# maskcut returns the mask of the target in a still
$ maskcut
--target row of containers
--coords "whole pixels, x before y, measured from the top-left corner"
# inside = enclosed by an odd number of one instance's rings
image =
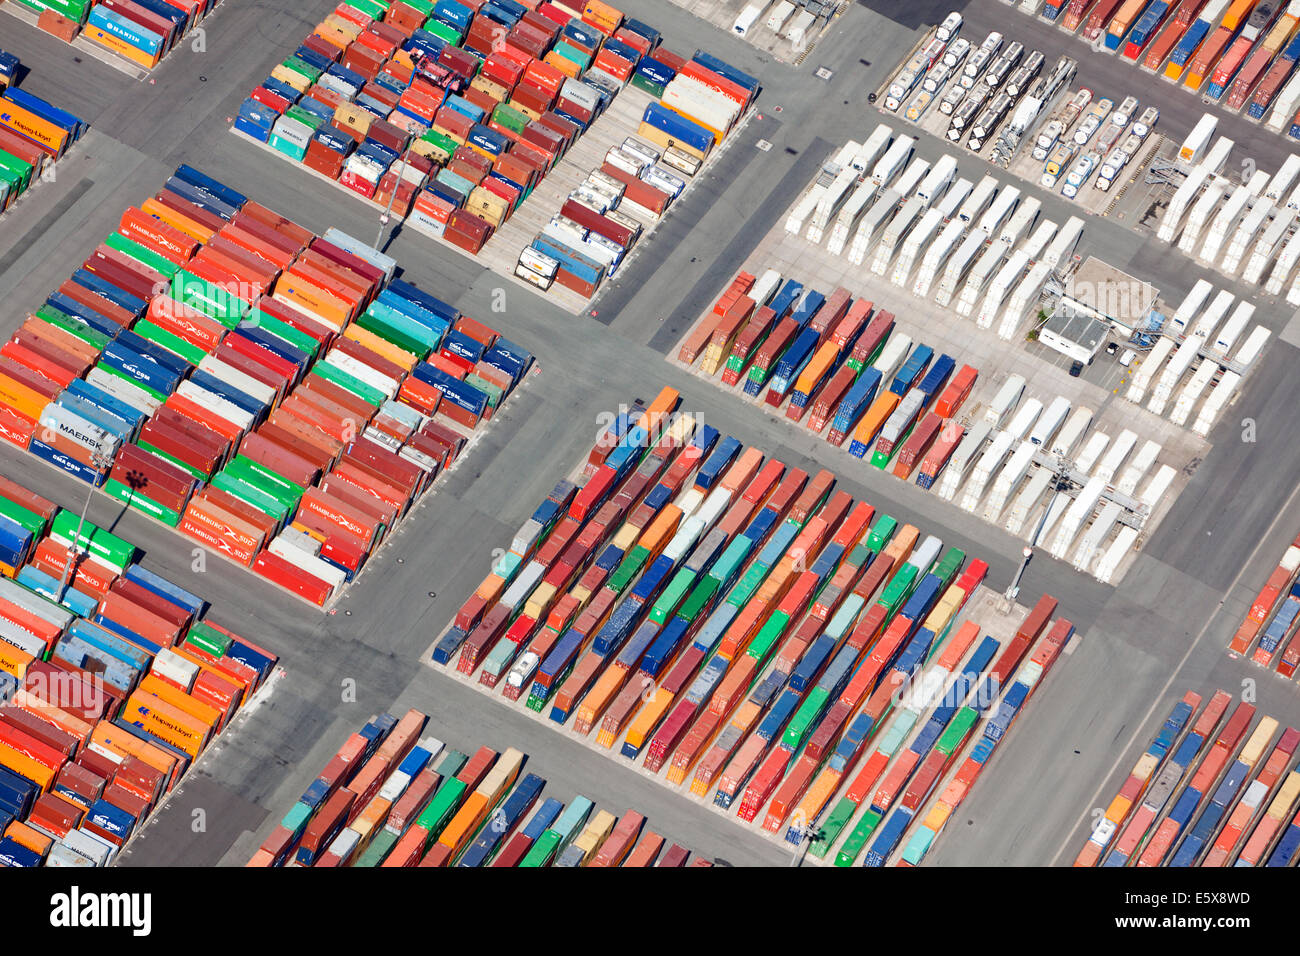
[[[1047,404],[1025,396],[1022,376],[1009,375],[981,414],[971,415],[968,403],[980,372],[896,330],[893,314],[838,287],[829,297],[769,270],[759,278],[742,271],[680,345],[678,359],[728,387],[743,385],[745,395],[763,402],[833,444],[906,481],[910,479],[1015,534],[1038,533],[1057,558],[1072,559],[1075,567],[1108,580],[1136,540],[1136,528],[1116,528],[1120,505],[1107,512],[1110,485],[1139,502],[1149,517],[1172,484],[1176,469],[1156,461],[1162,446],[1126,428],[1114,439],[1093,428],[1094,410],[1058,396]],[[1044,456],[1072,456],[1085,487],[1071,509],[1064,498],[1053,499],[1048,487],[1051,468],[1033,467]],[[1161,375],[1151,409],[1162,412],[1187,367]],[[1172,325],[1181,335],[1210,289],[1206,290]],[[1174,421],[1184,424],[1204,386],[1177,407]],[[1030,520],[1044,499],[1050,502],[1046,524]],[[1140,399],[1159,365],[1140,376]],[[1188,356],[1208,333],[1198,332],[1189,338]],[[1097,510],[1104,516],[1079,535]],[[1252,312],[1247,309],[1235,325],[1239,331]]]
[[[77,117],[11,84],[4,89],[0,104],[0,214],[9,209],[40,179],[52,175],[54,166],[87,130],[89,125]]]
[[[0,866],[106,866],[270,676],[278,663],[276,655],[206,619],[206,601],[141,565],[140,549],[8,478],[0,477],[0,704]]]
[[[1262,0],[1045,0],[1024,0],[1018,6],[1027,12],[1036,12],[1103,49],[1185,87],[1228,110],[1244,110],[1248,119],[1266,120],[1269,127],[1280,132],[1295,124],[1300,103],[1300,75],[1294,68],[1300,56],[1300,2],[1275,3]]]
[[[39,13],[51,11],[69,20],[78,27],[80,35],[140,67],[151,69],[195,30],[200,28],[204,19],[221,0],[15,0],[19,4]],[[63,37],[70,41],[76,35]]]
[[[1073,633],[1069,620],[1052,620],[1058,602],[1044,595],[1005,643],[960,617],[988,566],[836,489],[830,471],[811,476],[675,411],[676,393],[666,388],[650,406],[625,410],[591,450],[577,482],[563,479],[536,510],[433,648],[432,658],[507,701],[517,701],[654,775],[797,845],[811,836],[810,853],[824,858],[834,847],[836,864],[881,866],[899,853],[906,864],[919,863]]]
[[[1202,695],[1190,691],[1176,703],[1093,829],[1075,859],[1074,866],[1166,866],[1170,867],[1293,866],[1300,851],[1300,770],[1292,766],[1300,740],[1300,730],[1289,726],[1278,735],[1279,721],[1264,714],[1250,731],[1257,710],[1254,704],[1239,701],[1224,720],[1234,696],[1218,689],[1201,711]]]
[[[757,80],[699,50],[690,60],[663,47],[658,31],[596,0],[577,10],[563,4],[444,0],[384,3],[380,0],[365,0],[336,7],[242,104],[233,128],[404,218],[417,230],[475,255],[629,83],[650,94],[638,132],[680,170],[693,171],[737,121],[758,91]],[[534,244],[539,275],[591,295],[610,264],[604,245],[597,256],[586,246]],[[592,209],[602,218],[615,203]]]
[[[0,348],[0,436],[317,605],[323,605],[364,567],[366,560],[529,370],[533,356],[489,328],[396,276],[396,261],[335,229],[319,237],[190,167],[181,166],[156,196],[124,212],[118,227]]]
[[[353,733],[256,851],[247,866],[383,867],[446,866],[477,867],[603,867],[686,866],[690,851],[647,828],[645,816],[631,809],[619,818],[580,794],[568,803],[542,794],[547,780],[523,769],[527,758],[515,747],[498,752],[484,745],[471,755],[448,748],[434,736],[419,737],[430,718],[415,709],[399,719],[388,713],[375,716],[358,732]],[[713,865],[698,855],[689,865]]]
[[[1300,536],[1288,548],[1253,601],[1245,617],[1234,633],[1228,645],[1229,652],[1235,656],[1249,656],[1252,662],[1262,667],[1271,668],[1284,677],[1295,679],[1300,660],[1300,582],[1296,579],[1300,566]]]

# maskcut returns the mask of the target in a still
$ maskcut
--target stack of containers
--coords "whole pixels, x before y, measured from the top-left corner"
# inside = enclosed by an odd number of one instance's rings
[[[542,3],[534,10],[515,2],[467,5],[450,0],[387,3],[370,0],[339,6],[242,104],[234,128],[379,204],[392,206],[415,229],[475,254],[629,81],[657,96],[686,61],[663,50],[659,55],[675,64],[671,68],[652,62],[645,74],[636,73],[661,40],[657,31],[602,3],[575,10],[558,3]],[[731,128],[733,96],[748,105],[758,87],[751,79],[703,54],[696,54],[694,69],[673,92],[675,108],[703,113],[706,120]],[[575,258],[566,272],[595,284],[589,263]],[[694,172],[694,157],[684,153],[684,168]]]
[[[155,66],[190,33],[217,4],[220,0],[96,0],[93,4],[69,1],[57,4],[41,3],[32,6],[48,6],[84,25],[82,33],[96,43],[147,69]],[[60,8],[65,5],[72,8],[66,11]]]
[[[0,212],[7,210],[53,164],[57,162],[89,127],[84,121],[15,86],[5,88],[0,104]]]
[[[354,575],[384,534],[522,379],[533,357],[489,328],[395,276],[396,262],[335,229],[317,236],[189,167],[182,166],[157,196],[123,214],[118,228],[0,350],[0,435],[318,604]]]
[[[0,713],[0,851],[12,865],[106,865],[275,668],[276,656],[203,619],[207,602],[138,564],[136,547],[6,478],[0,478],[0,525],[21,527],[28,540],[28,564],[5,567],[0,582],[0,697],[9,700]],[[59,603],[61,580],[69,566],[75,570]]]

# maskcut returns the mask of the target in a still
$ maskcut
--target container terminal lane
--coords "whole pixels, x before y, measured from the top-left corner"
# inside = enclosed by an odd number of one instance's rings
[[[229,609],[230,627],[274,640],[285,674],[256,713],[214,749],[122,859],[128,865],[245,863],[278,816],[368,713],[420,708],[449,742],[516,746],[534,758],[561,800],[580,792],[615,810],[635,806],[671,839],[737,865],[785,864],[790,852],[562,736],[418,661],[539,498],[589,449],[600,415],[637,396],[649,400],[665,383],[681,390],[684,410],[792,465],[816,471],[821,441],[670,368],[664,357],[850,129],[865,133],[881,116],[864,102],[928,25],[954,7],[949,3],[910,5],[902,24],[858,4],[844,12],[798,70],[772,62],[753,48],[714,32],[709,47],[764,83],[758,113],[713,169],[656,231],[639,257],[592,304],[594,315],[575,317],[467,259],[399,229],[387,248],[414,281],[534,349],[538,367],[485,434],[327,616],[223,561],[209,561],[200,581],[206,598]],[[1245,676],[1259,679],[1261,707],[1287,724],[1300,720],[1300,704],[1288,686],[1222,652],[1228,636],[1300,521],[1293,476],[1300,472],[1294,408],[1300,386],[1290,377],[1298,334],[1290,314],[1261,296],[1257,319],[1275,332],[1265,358],[1210,438],[1214,446],[1119,588],[1105,586],[1040,553],[1029,565],[1022,591],[1053,594],[1079,630],[1046,695],[995,759],[998,774],[962,806],[962,836],[939,843],[931,858],[939,864],[1064,864],[1086,836],[1090,809],[1113,793],[1157,722],[1186,688],[1237,687]],[[181,162],[190,162],[320,233],[331,225],[366,238],[377,228],[375,213],[229,135],[228,118],[264,71],[333,6],[329,2],[245,4],[233,0],[209,26],[206,53],[177,52],[141,84],[26,27],[0,17],[3,46],[42,68],[29,79],[31,92],[80,107],[92,130],[46,182],[0,222],[0,292],[6,334],[115,223],[124,197],[145,196]],[[836,470],[848,492],[990,563],[989,586],[1003,589],[1019,567],[1022,543],[948,504],[863,469]],[[1098,254],[1178,299],[1195,281],[1185,262],[1115,221],[1089,217],[1080,252]],[[183,582],[193,575],[190,542],[97,494],[88,517],[141,545],[160,570]],[[85,487],[28,456],[5,453],[4,473],[62,502],[79,501]],[[703,24],[676,7],[636,0],[623,9],[654,21],[676,47],[691,47]],[[1280,138],[1261,133],[1247,141],[1261,168],[1277,168],[1287,150]],[[1008,18],[1003,4],[982,0],[964,9],[973,33]],[[1192,99],[1169,91],[1190,106],[1162,117],[1168,135],[1185,135],[1199,112]],[[1090,53],[1063,35],[1049,50],[1080,58],[1080,82],[1089,83]],[[1043,194],[1043,215],[1061,221],[1067,202]],[[1029,18],[1012,13],[1016,36],[1047,31]],[[945,150],[922,133],[917,152],[933,161]],[[506,286],[506,311],[493,313],[494,291]],[[1254,419],[1255,443],[1240,441],[1245,418]],[[195,808],[206,813],[206,831],[191,831]],[[355,682],[355,703],[341,703],[347,681]],[[813,75],[821,63],[835,70],[829,81]]]

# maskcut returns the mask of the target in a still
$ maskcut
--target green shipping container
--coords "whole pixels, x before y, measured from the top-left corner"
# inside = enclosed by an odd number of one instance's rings
[[[554,830],[548,829],[542,834],[525,855],[519,864],[520,868],[537,868],[547,866],[557,851],[562,840],[561,834]]]
[[[619,594],[628,586],[639,572],[650,554],[649,550],[643,546],[637,545],[624,558],[606,584],[607,588]]]
[[[789,615],[776,609],[763,625],[750,644],[747,653],[761,664],[789,625],[790,619]]]
[[[466,784],[453,776],[444,781],[426,808],[417,819],[416,824],[429,830],[431,842],[436,839],[459,805],[466,789]]]
[[[829,691],[819,686],[813,688],[798,709],[787,727],[782,739],[782,746],[795,753],[799,751],[809,730],[820,715],[829,698]]]
[[[186,643],[190,643],[197,647],[218,658],[225,656],[227,650],[232,640],[230,636],[219,631],[204,623],[200,622],[192,625],[188,632]]]
[[[250,306],[229,292],[181,269],[172,277],[171,294],[174,299],[195,308],[229,328],[233,329]]]
[[[387,856],[399,838],[399,835],[385,829],[379,831],[354,865],[355,867],[368,868],[378,867]]]
[[[44,321],[64,330],[97,349],[101,352],[110,340],[108,336],[91,327],[80,320],[69,316],[58,310],[48,306],[44,306],[34,315]]]
[[[132,329],[142,337],[166,349],[196,367],[208,354],[202,349],[146,319],[138,321]]]
[[[696,578],[696,573],[685,568],[681,568],[674,576],[667,587],[652,607],[650,612],[649,619],[656,624],[664,625],[672,615]]]
[[[965,706],[960,709],[935,745],[936,751],[947,757],[951,757],[978,720],[978,712],[969,706]]]
[[[505,104],[501,104],[492,111],[492,119],[499,125],[516,133],[522,134],[529,121],[528,117],[518,110]]]
[[[679,610],[677,615],[689,623],[693,622],[696,618],[715,596],[720,586],[716,580],[707,577],[694,588],[685,602]]]
[[[897,520],[887,514],[882,514],[872,527],[866,543],[868,548],[874,553],[879,554],[892,536],[897,527]]]
[[[89,552],[93,556],[116,568],[124,568],[135,559],[137,550],[134,545],[87,521],[82,527],[80,538],[76,536],[80,516],[66,509],[56,513],[51,526],[51,533]]]
[[[18,524],[34,536],[38,537],[43,536],[46,526],[46,521],[42,516],[0,495],[0,514]]]
[[[159,272],[163,273],[170,280],[180,268],[178,264],[148,248],[116,232],[106,238],[105,244],[114,249],[121,252]]]
[[[251,463],[247,458],[242,461],[235,459],[223,469],[223,473],[229,477],[243,482],[255,488],[274,499],[287,513],[296,509],[301,492],[291,492],[263,472],[251,467]]]
[[[445,164],[450,161],[459,145],[455,140],[437,130],[431,129],[420,137],[421,141],[432,144],[435,148],[435,155],[431,157]]]
[[[842,846],[836,857],[835,866],[840,867],[848,867],[852,866],[870,838],[873,832],[880,822],[881,816],[878,812],[868,809]]]
[[[380,390],[363,382],[339,368],[326,362],[320,362],[313,366],[310,374],[316,375],[341,387],[352,393],[371,405],[377,410],[387,398]]]
[[[289,511],[278,500],[265,491],[249,484],[225,472],[220,472],[212,479],[212,485],[237,497],[266,514],[274,517],[282,522]]]
[[[858,808],[859,807],[845,796],[837,804],[820,828],[816,836],[810,844],[809,851],[812,855],[818,858],[824,858]]]

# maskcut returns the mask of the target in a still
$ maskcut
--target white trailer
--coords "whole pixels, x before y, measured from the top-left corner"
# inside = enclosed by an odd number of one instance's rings
[[[1034,546],[1039,546],[1050,540],[1052,529],[1074,500],[1065,492],[1059,491],[1052,495],[1046,508],[1044,517],[1039,522],[1031,522],[1027,530],[1026,539]]]
[[[958,217],[964,224],[969,224],[984,212],[994,197],[998,183],[994,177],[986,175],[978,183],[958,212]]]
[[[1226,357],[1229,352],[1255,312],[1255,305],[1249,302],[1241,301],[1209,347],[1211,352]]]
[[[1015,212],[996,233],[998,240],[1004,244],[1008,250],[1017,243],[1032,226],[1036,220],[1041,208],[1041,201],[1034,197],[1027,197],[1018,207]]]
[[[1256,200],[1254,206],[1242,217],[1222,259],[1222,270],[1230,274],[1236,272],[1266,220],[1273,212],[1273,205],[1262,198]]]
[[[1075,459],[1075,465],[1078,470],[1086,473],[1090,471],[1107,447],[1110,440],[1109,435],[1095,430],[1090,436],[1080,452]]]
[[[861,215],[878,195],[879,187],[869,178],[859,184],[841,209],[832,228],[826,247],[828,252],[835,255],[841,254]]]
[[[1300,228],[1286,240],[1265,286],[1265,291],[1272,295],[1277,295],[1281,292],[1295,265],[1300,256]]]
[[[849,261],[855,265],[861,265],[869,248],[882,227],[896,211],[901,198],[900,194],[894,189],[888,189],[861,217],[848,254]]]
[[[1003,304],[1012,286],[1020,281],[1024,274],[1029,258],[1028,254],[1017,249],[1007,260],[998,271],[989,285],[976,315],[977,326],[981,328],[991,328],[996,317],[1001,313]]]
[[[1247,337],[1239,350],[1233,357],[1234,361],[1249,370],[1262,351],[1264,346],[1271,334],[1269,330],[1262,326],[1255,326]]]
[[[959,219],[953,219],[946,224],[935,241],[925,251],[912,288],[913,293],[921,298],[926,296],[940,271],[944,268],[948,258],[956,247],[961,236],[965,230],[965,224]]]
[[[1148,508],[1148,517],[1153,514],[1158,504],[1168,490],[1177,474],[1176,469],[1167,464],[1161,466],[1139,495],[1140,500]]]
[[[1093,409],[1084,406],[1076,406],[1063,426],[1048,445],[1048,451],[1052,454],[1064,457],[1068,457],[1090,425],[1094,415]]]
[[[1206,264],[1212,266],[1218,259],[1220,250],[1228,238],[1247,204],[1255,194],[1252,188],[1258,180],[1261,190],[1267,179],[1267,174],[1259,170],[1249,184],[1243,185],[1237,187],[1211,223],[1201,254],[1201,260]]]
[[[1004,526],[1007,531],[1014,535],[1020,535],[1030,514],[1041,500],[1054,476],[1054,472],[1047,468],[1035,467],[1015,498]]]
[[[921,215],[924,205],[920,198],[914,195],[904,202],[885,228],[879,241],[876,246],[870,268],[872,273],[878,275],[885,274],[898,246],[907,236]]]
[[[1034,230],[1026,240],[1020,246],[1020,250],[1024,251],[1030,260],[1036,260],[1057,232],[1058,226],[1054,221],[1045,219],[1039,222]]]
[[[1132,430],[1124,429],[1102,457],[1093,474],[1095,478],[1100,478],[1106,483],[1110,482],[1136,443],[1138,436]]]
[[[1138,536],[1138,530],[1128,526],[1123,526],[1111,544],[1104,553],[1095,572],[1095,578],[1104,583],[1111,583],[1118,566],[1133,547]]]
[[[1027,440],[1021,442],[1009,457],[1006,464],[998,473],[994,480],[983,511],[984,519],[996,523],[1011,496],[1016,492],[1033,462],[1036,446]]]
[[[826,228],[831,225],[832,219],[839,211],[855,189],[860,173],[851,166],[846,166],[839,172],[831,183],[819,196],[818,201],[809,217],[807,239],[811,242],[820,244]]]
[[[1005,255],[1005,247],[999,242],[994,241],[983,249],[971,270],[953,308],[956,313],[963,316],[972,315],[983,291]]]
[[[1196,199],[1205,183],[1209,172],[1201,167],[1195,167],[1185,178],[1173,195],[1158,228],[1157,238],[1165,242],[1173,242],[1177,235],[1183,216]]]
[[[1169,319],[1167,325],[1168,330],[1177,334],[1183,334],[1191,323],[1194,317],[1200,312],[1213,288],[1212,284],[1208,280],[1198,279],[1192,288]]]
[[[964,493],[959,505],[963,510],[973,513],[976,509],[985,492],[989,481],[995,471],[1003,464],[1015,441],[1011,433],[1005,431],[998,434],[977,461],[965,486]]]
[[[998,332],[999,336],[1006,341],[1012,338],[1027,313],[1032,311],[1051,272],[1051,268],[1047,262],[1040,260],[1029,271],[1008,300]]]
[[[1132,496],[1136,493],[1137,486],[1154,464],[1161,450],[1161,445],[1153,440],[1147,440],[1138,451],[1129,465],[1124,470],[1116,486],[1121,493]]]
[[[877,160],[881,157],[888,147],[894,134],[892,128],[884,123],[880,123],[856,153],[850,162],[863,176],[867,176],[868,171]]]
[[[910,337],[900,332],[896,332],[891,335],[886,344],[871,367],[880,372],[882,384],[889,381],[899,369],[911,349],[912,341]]]
[[[1163,414],[1173,392],[1187,372],[1205,340],[1204,336],[1198,333],[1192,333],[1176,349],[1152,390],[1152,394],[1147,406],[1148,410],[1157,415]]]
[[[994,427],[1000,427],[1010,411],[1016,406],[1023,394],[1026,382],[1024,378],[1017,374],[1011,374],[995,395],[985,412],[984,420]]]
[[[1126,397],[1129,402],[1141,403],[1148,386],[1173,350],[1175,343],[1172,338],[1162,336],[1142,360],[1130,378],[1129,387]]]
[[[1231,152],[1235,146],[1235,142],[1225,136],[1221,136],[1213,145],[1201,164],[1211,175],[1221,173]]]
[[[1278,171],[1269,181],[1263,195],[1270,203],[1276,204],[1282,202],[1282,197],[1288,193],[1300,172],[1300,155],[1292,154],[1286,158]]]
[[[1217,124],[1217,119],[1211,114],[1205,113],[1181,144],[1179,150],[1178,159],[1189,164],[1194,164],[1199,162],[1210,142]]]
[[[965,279],[976,262],[977,256],[981,254],[987,239],[983,232],[977,230],[968,236],[948,262],[938,284],[934,301],[941,306],[948,306],[952,301],[960,285]]]
[[[1280,250],[1283,240],[1296,220],[1296,212],[1290,209],[1284,208],[1279,210],[1272,220],[1264,229],[1253,249],[1242,274],[1243,281],[1250,283],[1260,283],[1266,270]]]
[[[1017,442],[1025,438],[1044,408],[1040,400],[1031,397],[1018,407],[1015,414],[1003,430],[1012,436],[1013,440]]]
[[[978,421],[965,434],[943,471],[938,488],[938,495],[945,500],[951,501],[971,467],[982,452],[993,426],[988,421]]]
[[[1069,552],[1069,548],[1078,534],[1080,527],[1091,518],[1105,489],[1106,482],[1094,475],[1083,487],[1064,513],[1049,552],[1058,559],[1064,559]]]
[[[1124,509],[1118,502],[1111,500],[1104,504],[1098,517],[1090,524],[1081,537],[1072,564],[1076,570],[1087,573],[1096,559],[1099,549],[1109,536]]]
[[[1300,74],[1295,74],[1277,94],[1271,106],[1265,126],[1275,132],[1282,132],[1290,125],[1300,103]]]
[[[1009,186],[999,191],[993,202],[981,218],[975,228],[986,236],[991,238],[1007,218],[1014,210],[1020,199],[1020,190],[1013,186]]]
[[[1234,298],[1228,290],[1221,290],[1212,301],[1209,307],[1205,310],[1191,327],[1190,334],[1207,339],[1223,319]]]
[[[1203,360],[1191,376],[1179,394],[1170,413],[1169,419],[1172,424],[1183,426],[1187,423],[1192,411],[1218,370],[1218,365],[1213,361]]]
[[[904,286],[918,255],[923,247],[927,247],[939,229],[943,218],[940,209],[931,208],[926,211],[917,225],[907,234],[891,274],[892,283],[899,286]]]
[[[785,225],[786,231],[794,235],[800,234],[803,230],[805,224],[820,200],[827,187],[822,184],[814,184],[811,188],[796,204],[788,214]]]
[[[941,197],[953,182],[957,169],[957,160],[950,155],[945,155],[933,166],[917,188],[916,194],[924,202],[927,207]]]
[[[1071,216],[1054,238],[1041,259],[1047,263],[1052,271],[1058,271],[1067,263],[1074,254],[1083,230],[1083,220],[1076,216]]]
[[[755,308],[760,308],[767,304],[781,283],[781,275],[777,270],[767,269],[758,278],[751,289],[749,296],[755,303]]]
[[[879,186],[884,187],[889,185],[896,178],[910,158],[916,142],[914,137],[900,136],[892,142],[882,158],[878,160],[872,171],[871,178]]]
[[[1029,434],[1028,440],[1036,446],[1048,446],[1064,422],[1071,409],[1071,402],[1063,396],[1057,396],[1046,408]]]
[[[1197,418],[1192,426],[1192,432],[1202,436],[1207,436],[1223,409],[1233,397],[1240,383],[1241,377],[1237,372],[1227,371],[1211,391],[1201,408]]]
[[[944,221],[951,219],[972,192],[973,185],[968,179],[962,178],[956,181],[932,207],[939,210]]]
[[[1187,222],[1178,240],[1178,248],[1189,256],[1193,255],[1200,241],[1202,231],[1213,212],[1221,201],[1226,190],[1226,185],[1221,181],[1213,181],[1204,191],[1189,212]]]

